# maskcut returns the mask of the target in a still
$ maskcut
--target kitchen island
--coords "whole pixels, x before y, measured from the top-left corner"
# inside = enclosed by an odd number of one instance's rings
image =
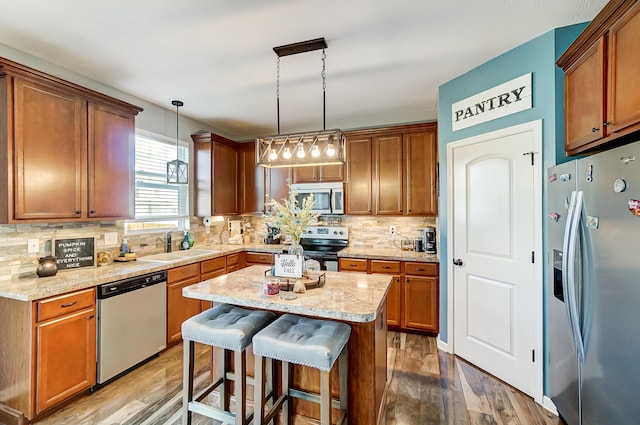
[[[349,345],[349,423],[367,425],[378,423],[385,394],[387,371],[386,358],[387,336],[386,313],[386,298],[391,280],[391,276],[356,273],[327,272],[324,286],[308,290],[292,300],[284,300],[277,296],[262,296],[262,282],[269,267],[263,266],[253,266],[183,288],[183,296],[203,300],[283,313],[291,313],[316,318],[342,321],[349,324],[352,329]],[[294,386],[318,392],[319,388],[319,374],[317,370],[301,366],[295,366],[292,371]],[[315,404],[300,400],[294,400],[292,412],[298,415],[319,419],[319,408]],[[338,368],[332,370],[332,393],[337,396]],[[249,365],[253,363],[253,356],[250,352]]]

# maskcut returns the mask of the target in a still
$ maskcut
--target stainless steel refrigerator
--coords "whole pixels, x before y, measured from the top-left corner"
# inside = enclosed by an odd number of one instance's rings
[[[568,425],[640,424],[640,142],[631,144],[556,166],[548,169],[548,285],[547,290],[548,310],[550,395],[563,419]]]

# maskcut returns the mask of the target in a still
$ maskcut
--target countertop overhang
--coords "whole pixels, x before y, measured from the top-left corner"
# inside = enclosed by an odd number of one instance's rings
[[[183,288],[182,292],[185,297],[285,313],[292,313],[320,318],[333,319],[351,322],[373,322],[386,297],[392,279],[390,275],[355,273],[327,272],[324,287],[309,289],[304,293],[296,295],[296,299],[284,300],[278,295],[268,296],[263,295],[262,284],[265,279],[265,273],[271,267],[255,265]],[[289,294],[294,292],[280,292]]]

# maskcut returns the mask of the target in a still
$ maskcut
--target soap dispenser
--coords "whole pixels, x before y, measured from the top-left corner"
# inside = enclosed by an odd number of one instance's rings
[[[182,250],[188,250],[191,246],[189,239],[189,236],[187,231],[185,231],[184,234],[184,236],[180,246]]]

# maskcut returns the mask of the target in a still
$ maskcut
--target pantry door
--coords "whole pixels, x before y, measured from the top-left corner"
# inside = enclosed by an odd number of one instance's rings
[[[449,223],[451,223],[449,276],[453,283],[453,314],[454,350],[456,354],[540,401],[542,400],[542,276],[541,185],[542,157],[541,120],[449,144],[448,149],[450,172],[450,194]]]

